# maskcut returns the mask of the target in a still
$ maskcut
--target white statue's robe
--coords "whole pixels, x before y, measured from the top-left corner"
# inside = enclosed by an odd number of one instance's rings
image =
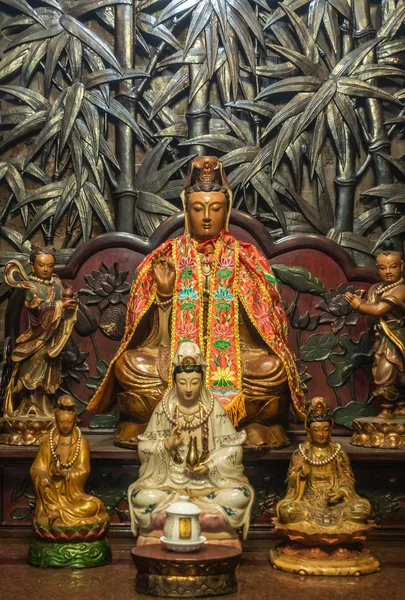
[[[191,475],[184,464],[189,446],[185,445],[178,448],[183,464],[176,464],[165,447],[165,442],[171,435],[171,425],[163,410],[162,401],[158,404],[144,434],[139,436],[138,451],[141,463],[139,479],[129,487],[128,495],[133,535],[153,535],[152,531],[162,527],[162,516],[167,507],[178,500],[180,495],[188,494],[191,500],[206,514],[215,514],[220,517],[216,537],[221,537],[221,522],[225,527],[224,534],[237,536],[237,529],[242,529],[245,539],[247,535],[254,496],[254,492],[243,472],[242,458],[243,454],[242,446],[246,437],[245,431],[236,432],[221,404],[216,401],[208,421],[209,429],[208,447],[209,457],[206,462],[209,468],[207,475]],[[178,400],[172,394],[167,403],[169,414],[173,415]],[[203,402],[208,409],[207,401]]]

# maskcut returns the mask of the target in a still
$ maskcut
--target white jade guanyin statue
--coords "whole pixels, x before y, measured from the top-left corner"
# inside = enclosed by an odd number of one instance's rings
[[[215,400],[204,384],[206,365],[198,345],[191,342],[184,342],[179,345],[173,361],[172,383],[155,409],[144,434],[139,436],[138,451],[141,463],[139,478],[129,489],[128,494],[133,534],[139,536],[137,544],[157,543],[162,533],[167,508],[185,494],[201,509],[200,520],[202,534],[212,541],[240,546],[238,530],[242,529],[243,537],[247,535],[254,492],[243,472],[242,458],[243,452],[242,448],[246,435],[244,431],[236,431],[221,404]]]

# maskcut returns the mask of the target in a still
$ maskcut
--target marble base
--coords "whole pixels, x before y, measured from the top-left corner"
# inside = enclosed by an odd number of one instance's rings
[[[19,446],[39,446],[47,432],[55,423],[54,417],[16,416],[4,416],[0,421],[0,444],[14,445]]]
[[[214,544],[206,544],[198,551],[191,554],[187,553],[176,553],[166,550],[161,543],[133,548],[131,552],[134,563],[138,571],[135,584],[136,591],[141,594],[163,597],[208,597],[230,594],[237,591],[237,582],[235,572],[240,563],[241,551],[234,548],[221,546]]]
[[[353,425],[354,431],[352,435],[351,444],[357,446],[372,448],[391,449],[405,449],[405,416],[401,416],[386,418],[377,416],[378,417],[366,417],[358,418],[353,421]]]
[[[274,569],[301,575],[336,576],[357,576],[370,574],[379,571],[380,564],[362,544],[344,545],[336,545],[331,547],[305,546],[290,542],[285,542],[276,546],[270,553],[270,561]]]

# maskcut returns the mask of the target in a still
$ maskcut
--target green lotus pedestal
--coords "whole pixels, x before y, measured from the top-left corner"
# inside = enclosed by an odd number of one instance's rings
[[[39,567],[60,567],[81,568],[102,566],[111,563],[111,550],[109,542],[105,537],[109,526],[108,520],[90,526],[62,527],[56,527],[44,526],[35,521],[33,525],[35,533],[37,539],[30,546],[28,558],[30,564]]]

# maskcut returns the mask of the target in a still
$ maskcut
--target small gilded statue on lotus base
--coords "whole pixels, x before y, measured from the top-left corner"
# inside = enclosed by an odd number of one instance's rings
[[[405,287],[402,275],[404,264],[401,254],[388,243],[387,248],[377,255],[376,262],[382,283],[372,285],[368,291],[366,301],[350,293],[346,293],[346,299],[352,308],[361,314],[377,318],[378,322],[375,326],[374,361],[372,369],[376,389],[372,395],[381,401],[381,413],[376,417],[359,417],[353,421],[354,432],[352,438],[352,443],[359,446],[383,448],[405,448]]]
[[[13,445],[38,445],[45,434],[54,423],[54,397],[62,381],[62,372],[60,355],[69,338],[76,320],[78,303],[73,297],[73,292],[71,288],[64,289],[60,280],[53,272],[55,261],[55,250],[51,247],[33,249],[30,256],[32,273],[28,276],[21,264],[14,259],[5,266],[4,279],[10,287],[22,289],[25,293],[25,304],[28,314],[28,329],[17,338],[11,357],[13,369],[5,394],[0,436],[0,442]]]
[[[33,527],[36,539],[31,545],[29,552],[29,561],[33,566],[48,567],[72,567],[76,568],[100,566],[111,562],[111,552],[106,536],[109,526],[109,518],[104,504],[97,498],[85,493],[84,487],[90,472],[90,452],[88,443],[77,425],[77,416],[74,399],[66,395],[59,398],[55,418],[56,423],[43,440],[30,472],[36,499]]]
[[[331,441],[331,432],[332,420],[323,398],[316,397],[310,402],[306,420],[307,441],[300,445],[292,456],[287,477],[287,494],[276,506],[275,531],[288,539],[270,551],[270,560],[274,568],[284,571],[304,575],[337,575],[342,576],[368,574],[379,570],[379,563],[361,543],[374,526],[370,518],[371,506],[368,500],[357,495],[355,488],[355,482],[348,457],[338,443]]]
[[[132,530],[138,538],[137,545],[159,543],[166,518],[166,509],[186,495],[201,511],[199,517],[201,532],[209,541],[240,548],[238,529],[242,530],[243,536],[247,535],[254,492],[243,472],[242,447],[247,434],[235,430],[224,409],[204,384],[206,365],[198,345],[192,342],[183,342],[178,348],[173,361],[172,383],[157,406],[144,434],[140,435],[138,449],[141,465],[139,478],[128,490]]]

